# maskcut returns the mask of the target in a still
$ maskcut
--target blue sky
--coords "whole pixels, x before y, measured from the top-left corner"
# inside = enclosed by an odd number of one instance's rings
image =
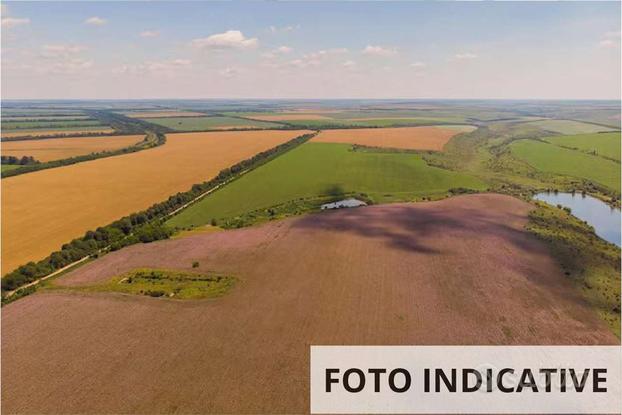
[[[36,2],[3,2],[2,13],[2,98],[587,98],[620,98],[620,2],[491,3],[487,2]]]

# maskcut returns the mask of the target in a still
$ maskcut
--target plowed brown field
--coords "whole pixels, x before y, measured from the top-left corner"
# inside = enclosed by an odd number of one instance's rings
[[[172,194],[190,189],[191,185],[214,177],[219,171],[236,163],[302,134],[302,131],[253,131],[249,132],[225,132],[176,134],[168,135],[166,144],[153,149],[10,177],[2,180],[2,272],[6,273],[29,261],[42,259],[65,243],[84,234],[87,230],[102,226],[133,212],[141,210],[165,199]]]
[[[439,127],[406,127],[402,128],[372,128],[324,130],[312,140],[316,142],[339,143],[356,144],[374,147],[381,147],[418,150],[432,150],[441,151],[450,138],[462,131],[454,129]]]
[[[542,344],[620,344],[570,284],[547,250],[547,246],[523,230],[530,204],[502,195],[468,195],[437,202],[384,205],[322,213],[240,230],[201,234],[185,238],[132,247],[107,255],[56,281],[66,285],[93,284],[135,267],[191,268],[193,260],[200,262],[199,270],[215,270],[233,274],[241,280],[231,292],[222,298],[204,301],[181,301],[103,293],[82,294],[58,292],[35,294],[2,308],[2,384],[3,410],[8,413],[301,413],[309,411],[309,345]]]
[[[143,140],[144,135],[129,135],[125,136],[110,136],[83,138],[85,137],[71,137],[54,139],[36,140],[10,141],[2,143],[1,155],[5,156],[14,156],[18,157],[27,156],[32,156],[37,160],[43,162],[73,157],[98,152],[113,150],[131,146]]]

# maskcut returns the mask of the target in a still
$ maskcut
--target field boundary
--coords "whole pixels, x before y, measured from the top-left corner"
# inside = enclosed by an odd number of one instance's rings
[[[64,245],[61,251],[54,252],[40,262],[23,265],[2,277],[2,304],[8,303],[9,292],[11,297],[28,287],[37,286],[30,283],[44,279],[60,269],[79,264],[87,258],[140,242],[150,242],[155,240],[168,238],[170,234],[162,225],[165,219],[178,212],[210,193],[235,180],[245,173],[254,169],[309,140],[319,132],[315,131],[295,137],[288,141],[255,155],[221,171],[217,176],[203,183],[193,185],[190,190],[170,196],[166,201],[157,203],[145,210],[122,218],[108,225],[99,228],[95,231],[87,231],[84,236]]]

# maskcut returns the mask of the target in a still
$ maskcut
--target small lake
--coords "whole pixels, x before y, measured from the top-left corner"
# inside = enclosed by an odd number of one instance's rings
[[[620,246],[621,244],[621,209],[613,208],[600,200],[589,196],[584,196],[579,193],[574,194],[568,193],[540,193],[535,195],[534,199],[546,202],[554,206],[559,205],[570,208],[573,215],[594,227],[596,234],[605,240]]]
[[[338,201],[321,205],[321,210],[330,209],[348,208],[355,207],[364,206],[368,205],[364,202],[354,198],[349,198],[342,200]]]

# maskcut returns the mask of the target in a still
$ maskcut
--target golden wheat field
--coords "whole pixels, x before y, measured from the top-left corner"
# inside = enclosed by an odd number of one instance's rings
[[[168,135],[166,144],[153,149],[10,177],[2,180],[2,273],[4,274],[29,261],[42,259],[65,243],[84,234],[88,230],[102,226],[131,213],[144,209],[178,192],[188,190],[193,184],[213,178],[220,170],[307,132],[303,131],[250,131],[238,132],[181,133]]]
[[[114,129],[107,127],[102,128],[86,129],[82,130],[50,129],[42,130],[44,129],[29,130],[23,129],[4,132],[1,133],[2,138],[7,138],[27,136],[37,137],[40,136],[70,136],[78,134],[92,134],[113,133]]]
[[[4,156],[14,156],[18,157],[27,156],[33,156],[37,161],[45,162],[105,151],[115,150],[131,146],[143,140],[144,135],[129,135],[125,136],[80,137],[74,137],[34,140],[15,141],[3,142],[1,153]]]
[[[460,129],[439,127],[406,127],[402,128],[372,128],[350,129],[325,130],[311,140],[315,142],[356,144],[366,146],[418,150],[432,150],[441,151],[446,143],[455,135],[461,132]]]

